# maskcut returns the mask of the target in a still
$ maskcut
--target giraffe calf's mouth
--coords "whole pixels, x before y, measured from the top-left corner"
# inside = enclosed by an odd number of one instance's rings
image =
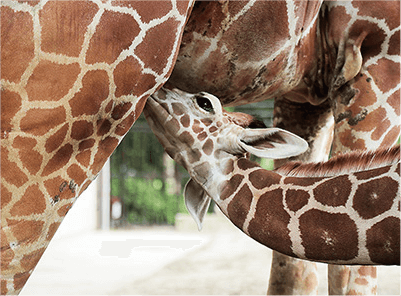
[[[168,154],[174,159],[176,159],[177,148],[176,135],[177,130],[174,126],[174,124],[172,120],[173,118],[165,108],[151,95],[147,100],[147,102],[143,110],[144,115],[151,129],[161,144],[165,149]]]
[[[157,100],[152,96],[151,95],[148,99],[143,111],[145,116],[148,121],[151,120],[151,123],[155,125],[158,128],[155,130],[165,130],[165,126],[164,126],[163,122],[166,122],[171,115],[168,112],[161,104],[159,104]],[[152,126],[150,127],[154,130]]]

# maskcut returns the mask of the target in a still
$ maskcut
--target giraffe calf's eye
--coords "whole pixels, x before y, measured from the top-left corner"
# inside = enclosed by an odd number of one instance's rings
[[[205,97],[201,96],[197,96],[199,97],[196,97],[196,101],[199,107],[208,112],[212,112],[214,111],[213,106],[209,99]]]

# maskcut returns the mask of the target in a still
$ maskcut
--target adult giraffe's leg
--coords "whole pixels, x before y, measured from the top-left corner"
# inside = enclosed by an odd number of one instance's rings
[[[329,295],[375,295],[377,291],[377,271],[376,267],[372,266],[358,266],[336,265],[328,265],[328,275],[329,291]]]
[[[339,92],[335,102],[335,115],[336,125],[333,143],[333,154],[359,149],[373,150],[382,147],[392,147],[398,139],[400,134],[400,79],[399,75],[400,71],[399,63],[390,63],[383,58],[374,65],[374,69],[379,74],[373,75],[372,67],[367,67],[358,74],[356,78],[343,86],[343,92]],[[329,294],[344,295],[356,294],[361,295],[376,294],[377,288],[377,275],[375,267],[361,266],[339,266],[331,265],[329,269]],[[355,95],[349,99],[341,94],[351,92]]]
[[[397,141],[400,131],[400,110],[399,106],[400,88],[400,6],[399,1],[366,1],[341,2],[327,1],[324,6],[328,8],[325,12],[325,21],[321,24],[328,26],[323,30],[329,49],[330,61],[335,61],[334,71],[328,82],[329,96],[333,103],[334,115],[336,121],[332,155],[358,149],[367,149],[372,150],[381,147],[390,147]],[[377,277],[375,267],[363,267],[329,266],[329,293],[342,295],[349,294],[376,294],[377,286]]]
[[[331,110],[328,101],[319,106],[313,106],[308,103],[303,104],[291,102],[285,99],[276,99],[274,113],[274,125],[281,128],[288,130],[302,137],[307,140],[310,148],[307,152],[290,160],[309,161],[323,161],[328,159],[329,154],[332,141],[334,122]],[[273,258],[267,295],[310,295],[317,294],[318,282],[317,268],[315,263],[289,257],[273,251]],[[277,167],[285,163],[287,160],[275,161],[275,166]]]

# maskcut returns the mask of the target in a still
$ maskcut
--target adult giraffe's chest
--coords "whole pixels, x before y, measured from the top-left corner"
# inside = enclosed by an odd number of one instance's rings
[[[290,1],[259,1],[253,2],[237,1],[225,3],[213,1],[196,3],[185,29],[180,50],[175,67],[169,82],[172,85],[190,92],[206,91],[214,94],[219,97],[223,104],[235,104],[266,99],[286,93],[302,82],[303,73],[313,69],[313,60],[307,58],[315,55],[316,22],[321,2],[316,1],[300,3],[296,5]]]

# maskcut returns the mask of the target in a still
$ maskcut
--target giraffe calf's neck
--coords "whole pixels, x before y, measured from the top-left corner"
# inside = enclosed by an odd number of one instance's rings
[[[239,159],[234,167],[232,176],[222,190],[220,206],[233,222],[252,238],[282,253],[299,258],[341,264],[399,264],[400,237],[399,202],[399,152],[399,146],[390,150],[377,152],[389,160],[380,165],[364,166],[363,170],[358,171],[349,167],[343,168],[334,159],[328,163],[308,164],[300,166],[293,164],[273,172],[265,170],[246,159]],[[360,161],[365,164],[374,157],[375,152],[360,155]],[[350,158],[346,155],[338,158],[340,162]],[[298,166],[289,170],[292,166]]]
[[[205,93],[193,95],[177,90],[171,91],[162,89],[149,100],[145,108],[145,115],[151,127],[168,153],[188,170],[192,178],[187,185],[185,191],[186,206],[200,228],[211,197],[225,215],[238,227],[251,237],[272,249],[291,256],[309,260],[338,264],[396,265],[400,263],[400,221],[399,210],[400,148],[370,152],[357,152],[340,156],[324,163],[308,164],[291,163],[276,171],[268,171],[244,157],[247,152],[262,157],[285,158],[302,153],[307,149],[306,143],[298,137],[284,130],[260,128],[254,129],[247,128],[245,124],[239,125],[237,118],[246,118],[243,114],[225,112],[217,98]]]

